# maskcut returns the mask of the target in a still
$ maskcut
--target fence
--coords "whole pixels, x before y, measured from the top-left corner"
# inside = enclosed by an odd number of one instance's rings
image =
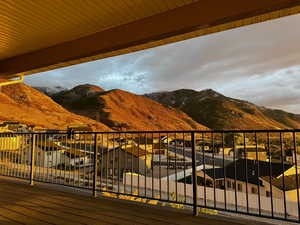
[[[299,137],[300,130],[267,130],[261,131],[246,130],[242,131],[166,131],[144,132],[93,132],[71,133],[0,133],[0,175],[27,179],[32,184],[36,181],[88,189],[92,190],[94,195],[105,192],[170,203],[174,203],[193,207],[195,216],[199,207],[297,222],[300,221],[299,186],[299,162],[300,156]]]

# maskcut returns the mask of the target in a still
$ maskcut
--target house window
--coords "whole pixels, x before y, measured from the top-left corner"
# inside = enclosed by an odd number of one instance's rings
[[[251,191],[253,194],[257,194],[257,188],[253,187],[252,186]]]
[[[234,182],[232,182],[232,188],[236,188],[236,183]]]
[[[270,195],[270,191],[266,191],[266,197],[270,197],[271,193]]]
[[[242,191],[242,184],[238,183],[238,191]]]
[[[222,181],[220,180],[216,180],[216,185],[222,185]]]
[[[230,188],[231,188],[231,182],[229,181],[227,181],[227,187]]]

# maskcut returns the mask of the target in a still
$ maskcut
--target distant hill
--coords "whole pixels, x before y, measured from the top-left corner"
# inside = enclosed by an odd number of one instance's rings
[[[110,128],[103,124],[90,119],[75,114],[68,111],[44,94],[24,84],[16,84],[12,85],[1,87],[0,96],[0,121],[10,120],[19,121],[26,124],[30,125],[34,125],[46,128],[53,129],[65,129],[69,123],[87,123],[93,126],[94,129],[106,131],[111,130]],[[5,81],[0,79],[0,82]]]
[[[136,95],[122,90],[114,90],[106,91],[94,85],[81,85],[69,90],[58,93],[52,96],[53,99],[68,110],[80,115],[94,119],[116,130],[182,130],[203,129],[207,129],[206,127],[192,120],[191,118],[181,111],[168,106],[164,106],[157,102],[143,96]]]
[[[162,92],[147,94],[145,96],[162,104],[180,109],[196,121],[212,129],[268,129],[291,128],[300,129],[300,115],[290,113],[280,110],[275,110],[261,107],[249,102],[228,97],[225,96],[211,89],[199,91],[184,89],[168,92]]]
[[[56,93],[66,90],[66,89],[60,86],[52,87],[35,86],[34,86],[33,87],[33,88],[43,93],[48,96],[51,96]]]

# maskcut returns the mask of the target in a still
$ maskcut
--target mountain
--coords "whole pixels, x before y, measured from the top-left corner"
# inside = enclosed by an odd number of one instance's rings
[[[90,119],[75,114],[68,111],[44,94],[24,84],[15,84],[2,87],[0,93],[0,121],[11,120],[18,121],[30,125],[34,125],[46,128],[53,129],[62,129],[66,128],[68,124],[73,123],[87,123],[91,125],[94,129],[107,131],[112,130],[103,124]],[[0,82],[6,81],[0,79]]]
[[[206,127],[194,121],[184,113],[171,107],[163,105],[146,97],[137,95],[118,89],[107,91],[93,85],[80,85],[68,91],[63,91],[52,96],[54,100],[68,110],[80,115],[92,118],[116,130],[181,130],[206,129]]]
[[[261,107],[249,102],[228,97],[225,96],[211,89],[201,91],[197,91],[188,89],[181,89],[176,91],[166,92],[162,92],[147,94],[145,96],[162,104],[180,109],[196,121],[212,129],[261,129],[300,128],[300,115],[290,113],[280,110],[275,110]]]

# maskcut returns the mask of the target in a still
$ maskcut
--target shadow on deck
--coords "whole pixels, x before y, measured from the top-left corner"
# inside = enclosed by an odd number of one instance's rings
[[[28,185],[28,183],[24,181],[0,176],[0,224],[32,224],[36,225],[41,224],[57,224],[61,225],[68,224],[77,224],[126,225],[203,225],[238,225],[261,224],[244,219],[239,220],[228,217],[200,215],[201,216],[193,217],[189,211],[169,209],[162,207],[150,206],[118,200],[91,197],[90,193],[74,189],[45,184],[37,184],[33,186]]]

